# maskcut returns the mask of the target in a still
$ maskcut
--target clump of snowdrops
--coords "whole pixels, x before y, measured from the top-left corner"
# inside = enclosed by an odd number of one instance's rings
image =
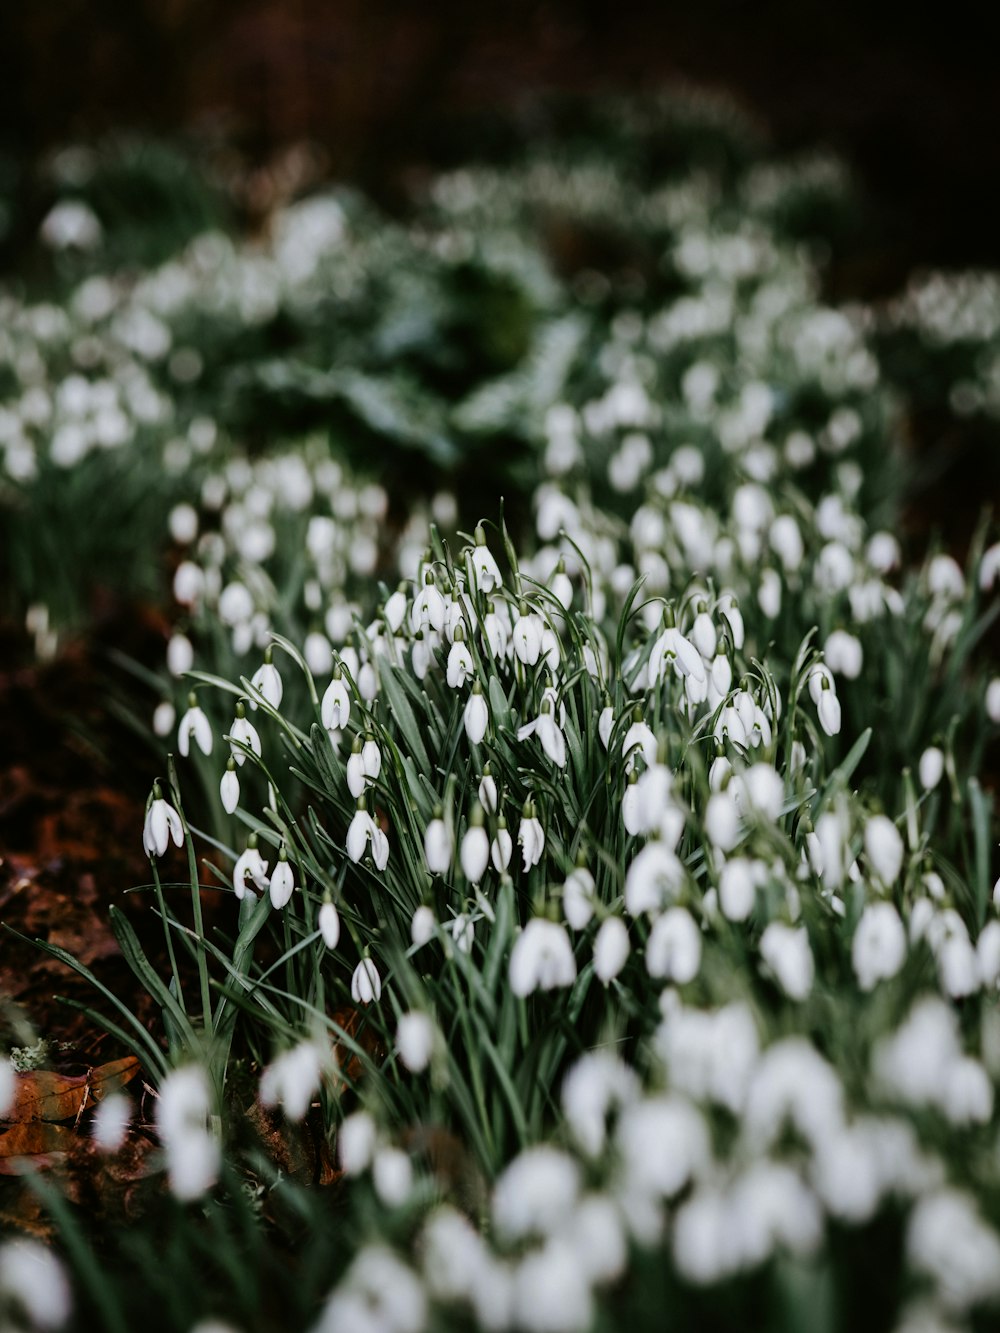
[[[113,1032],[140,1055],[154,1090],[159,1175],[174,1211],[126,1238],[166,1328],[213,1316],[249,1328],[266,1315],[292,1327],[407,1333],[426,1328],[577,1330],[625,1326],[807,1326],[821,1309],[847,1328],[985,1328],[1000,1301],[998,1120],[1000,929],[995,898],[991,802],[979,779],[1000,718],[1000,687],[980,663],[1000,562],[987,527],[973,537],[964,568],[943,550],[908,569],[898,537],[900,404],[885,385],[871,311],[823,305],[813,255],[783,223],[800,205],[801,178],[736,156],[719,178],[700,170],[637,196],[629,170],[596,162],[450,174],[432,190],[436,257],[459,262],[491,227],[494,243],[554,203],[589,221],[631,217],[666,279],[591,274],[549,301],[528,360],[450,405],[446,423],[471,441],[525,434],[537,456],[524,477],[534,527],[512,538],[494,505],[468,533],[446,489],[394,531],[383,521],[391,496],[315,440],[255,458],[215,453],[228,432],[197,416],[168,456],[198,464],[198,492],[170,497],[177,612],[156,727],[176,753],[150,793],[143,833],[169,969],[149,961],[120,913],[113,921],[123,951],[164,1012],[163,1035],[150,1033],[119,999]],[[82,1308],[124,1329],[135,1300],[62,1207]],[[256,1131],[262,1117],[289,1142],[310,1134],[343,1174],[335,1191],[307,1187]],[[296,219],[315,242],[292,304],[347,260],[329,208]],[[199,304],[188,257],[141,289],[164,323]],[[270,393],[344,397],[345,385],[257,366],[247,380]],[[225,251],[233,301],[272,291],[270,261]],[[111,1153],[130,1130],[127,1105],[101,1119],[98,1141]],[[820,193],[840,190],[838,173],[820,160],[805,176]],[[190,884],[161,881],[161,868],[182,850]],[[202,1291],[182,1279],[208,1265],[216,1278]],[[13,1303],[26,1261],[11,1258]]]
[[[995,1091],[1000,1045],[993,998],[1000,975],[1000,928],[989,882],[989,806],[951,743],[917,752],[899,781],[899,806],[884,807],[882,786],[857,780],[879,736],[844,731],[840,674],[807,633],[790,660],[751,650],[762,633],[760,608],[707,581],[651,598],[639,579],[626,589],[577,554],[540,581],[500,529],[485,525],[451,547],[432,532],[415,579],[388,594],[318,679],[297,645],[275,638],[251,678],[200,681],[230,698],[233,716],[225,736],[206,736],[223,769],[219,798],[241,834],[215,874],[232,896],[232,936],[204,934],[192,834],[179,807],[182,781],[152,791],[143,837],[154,868],[171,843],[189,846],[196,930],[156,891],[169,934],[199,962],[200,1000],[157,982],[168,1016],[166,1054],[138,1024],[122,1032],[158,1077],[157,1124],[171,1191],[183,1202],[231,1189],[242,1159],[232,1051],[249,1051],[260,1075],[257,1097],[293,1122],[317,1115],[343,1169],[347,1208],[367,1220],[330,1236],[342,1273],[321,1310],[302,1316],[321,1328],[421,1329],[458,1317],[475,1327],[578,1330],[670,1297],[696,1316],[716,1290],[749,1290],[768,1321],[785,1302],[804,1311],[820,1283],[851,1284],[855,1237],[877,1236],[894,1275],[889,1317],[963,1319],[999,1298]],[[434,1133],[461,1145],[461,1170],[444,1172],[425,1142]],[[993,688],[969,706],[984,730],[997,710]],[[906,622],[923,608],[920,580],[896,613]],[[255,940],[271,932],[280,951],[255,964]],[[917,625],[924,668],[933,673],[932,635]],[[302,677],[301,707],[286,707],[286,686]],[[363,1013],[362,1034],[343,1025],[349,1008]],[[308,799],[285,799],[290,775]],[[996,564],[992,548],[971,574]]]

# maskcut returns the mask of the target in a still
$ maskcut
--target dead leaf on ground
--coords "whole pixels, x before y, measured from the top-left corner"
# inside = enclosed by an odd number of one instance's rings
[[[93,1068],[84,1075],[71,1076],[40,1070],[18,1075],[14,1104],[5,1120],[22,1124],[39,1121],[54,1122],[76,1118],[91,1101],[96,1101],[121,1088],[136,1075],[140,1067],[138,1059],[133,1055]]]
[[[78,1137],[70,1128],[37,1120],[16,1125],[0,1134],[0,1175],[18,1175],[30,1168],[43,1168],[51,1166],[65,1158],[73,1149],[78,1141]]]

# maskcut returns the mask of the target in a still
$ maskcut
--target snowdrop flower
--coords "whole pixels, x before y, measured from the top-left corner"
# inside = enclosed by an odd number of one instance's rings
[[[454,636],[447,663],[447,681],[449,686],[454,689],[460,688],[465,684],[466,680],[475,674],[474,663],[470,652],[464,641],[464,627],[460,624],[455,628]]]
[[[780,575],[773,569],[766,568],[760,573],[757,594],[758,603],[763,614],[769,619],[774,620],[780,614],[782,595],[782,585]]]
[[[812,988],[815,970],[814,962],[805,926],[796,928],[779,921],[773,921],[767,927],[761,937],[759,946],[762,959],[773,974],[779,985],[789,998],[800,1001],[806,999]]]
[[[411,627],[414,631],[422,630],[426,633],[429,628],[439,635],[444,629],[445,607],[443,598],[435,585],[433,571],[427,570],[424,576],[424,584],[414,600],[411,610]]]
[[[422,1073],[429,1065],[436,1041],[436,1028],[427,1014],[417,1011],[411,1011],[401,1015],[397,1028],[396,1047],[400,1060],[411,1073]]]
[[[163,856],[171,840],[179,847],[183,845],[184,838],[182,822],[178,813],[163,797],[160,786],[157,782],[153,788],[153,795],[145,816],[143,832],[143,847],[148,856]]]
[[[985,710],[988,717],[993,723],[1000,724],[1000,677],[995,677],[990,680],[985,693]]]
[[[817,715],[821,726],[826,735],[831,736],[838,735],[841,729],[841,707],[830,677],[824,674],[817,678],[821,681],[818,689],[813,693],[814,700],[817,710]]]
[[[358,964],[352,976],[351,991],[352,998],[355,1003],[367,1005],[373,1002],[378,1002],[381,997],[381,979],[378,971],[372,959],[366,955]]]
[[[366,788],[367,784],[362,757],[362,749],[363,743],[360,735],[356,735],[352,744],[352,750],[346,765],[346,778],[349,791],[356,799],[361,797]]]
[[[216,1182],[221,1159],[220,1145],[208,1128],[212,1107],[209,1083],[204,1069],[197,1065],[187,1065],[171,1071],[162,1082],[156,1106],[157,1131],[165,1149],[170,1187],[175,1196],[182,1201],[191,1201],[203,1195]]]
[[[735,595],[730,592],[724,592],[719,597],[717,607],[719,613],[723,616],[727,623],[734,648],[738,651],[743,648],[745,637],[745,626]]]
[[[340,935],[340,919],[335,905],[331,900],[325,899],[320,908],[318,915],[318,927],[325,946],[331,950],[335,949],[339,941]]]
[[[542,649],[542,640],[544,625],[538,613],[530,612],[526,603],[521,602],[518,617],[514,624],[512,635],[514,650],[517,657],[524,665],[533,666],[537,663]]]
[[[431,874],[446,875],[450,869],[453,849],[448,830],[442,816],[443,812],[440,807],[435,807],[432,818],[425,832],[424,846],[426,863]]]
[[[583,930],[593,917],[596,887],[593,877],[584,863],[579,863],[564,881],[562,892],[563,911],[568,924],[575,930]]]
[[[933,1280],[940,1297],[948,1308],[960,1313],[984,1302],[994,1302],[1000,1295],[1000,1242],[994,1230],[983,1221],[972,1198],[954,1188],[943,1188],[919,1200],[911,1213],[907,1229],[906,1249],[909,1262],[915,1269]]]
[[[270,647],[265,651],[264,660],[251,679],[251,684],[259,693],[267,704],[277,711],[280,706],[283,695],[283,683],[280,675],[272,660],[272,651]],[[251,698],[251,708],[257,708],[256,704]]]
[[[562,1086],[561,1097],[563,1112],[576,1143],[589,1157],[598,1157],[605,1149],[609,1117],[613,1112],[636,1101],[641,1090],[636,1073],[608,1048],[598,1048],[579,1057],[567,1074]]]
[[[208,718],[197,702],[196,696],[192,693],[189,697],[189,707],[181,719],[178,730],[178,749],[183,757],[188,757],[190,750],[190,744],[192,737],[198,747],[206,756],[211,754],[214,738]]]
[[[346,1116],[340,1126],[337,1137],[338,1154],[342,1169],[347,1176],[359,1176],[370,1166],[377,1140],[377,1130],[374,1120],[367,1112],[359,1111]]]
[[[884,815],[875,815],[869,818],[865,826],[864,845],[869,864],[877,877],[886,886],[892,886],[898,878],[902,867],[904,852],[903,840],[894,823]]]
[[[598,721],[598,735],[606,751],[609,746],[610,738],[614,723],[614,717],[613,710],[610,703],[606,703],[599,716]]]
[[[852,962],[861,990],[871,991],[878,981],[895,976],[904,963],[906,956],[906,933],[896,908],[889,901],[870,904],[864,909],[855,932],[852,944]]]
[[[341,1282],[330,1294],[312,1333],[421,1333],[427,1326],[427,1298],[422,1284],[412,1270],[384,1245],[370,1243],[358,1253]]]
[[[523,741],[536,732],[544,752],[557,767],[564,768],[566,764],[566,744],[565,737],[553,715],[551,699],[545,698],[542,703],[542,709],[538,718],[520,727],[517,733],[518,740]]]
[[[183,634],[175,633],[170,638],[167,645],[166,658],[167,667],[170,674],[176,677],[180,677],[192,669],[194,662],[194,648],[189,638]]]
[[[624,892],[625,911],[633,917],[645,913],[657,913],[677,897],[686,879],[683,865],[673,850],[660,840],[654,840],[647,844],[632,861],[626,873]]]
[[[773,823],[779,818],[784,801],[784,783],[771,764],[759,763],[753,765],[731,783],[730,788],[742,811],[752,811],[765,820]]]
[[[480,781],[478,792],[479,801],[485,811],[493,814],[497,813],[499,806],[499,798],[496,783],[489,764],[484,767],[483,775]]]
[[[651,768],[657,761],[657,741],[648,725],[643,721],[642,710],[637,705],[633,713],[633,721],[625,735],[622,745],[622,754],[626,761],[626,771],[630,772],[635,766],[637,757],[641,757],[647,769]]]
[[[316,677],[327,675],[333,668],[333,651],[330,643],[326,636],[318,631],[311,631],[306,637],[303,644],[303,655],[310,672]]]
[[[289,1120],[298,1121],[304,1119],[319,1087],[324,1068],[329,1062],[329,1056],[314,1042],[306,1041],[280,1054],[266,1067],[261,1076],[259,1090],[261,1103],[266,1107],[281,1105]]]
[[[517,1327],[529,1333],[585,1333],[593,1325],[594,1309],[590,1280],[581,1255],[571,1239],[551,1239],[540,1249],[529,1252],[517,1265],[514,1289],[514,1312]]]
[[[598,930],[594,940],[593,952],[595,973],[600,981],[606,986],[619,975],[625,964],[631,951],[631,947],[627,927],[619,917],[612,916],[605,919]]]
[[[511,987],[515,994],[523,998],[537,989],[547,990],[571,986],[576,978],[577,972],[571,944],[564,926],[542,917],[535,917],[530,920],[516,939],[511,952],[509,975]]]
[[[168,699],[159,703],[154,711],[152,721],[152,728],[155,735],[162,738],[167,736],[173,730],[176,718],[176,712],[173,704]]]
[[[560,558],[549,584],[550,591],[562,607],[564,611],[568,611],[572,603],[573,597],[573,585],[566,571],[564,559]]]
[[[402,626],[405,616],[407,600],[406,591],[406,584],[401,583],[390,596],[383,610],[383,614],[387,627],[392,634],[396,634]]]
[[[417,631],[413,639],[411,654],[411,662],[414,674],[418,680],[423,681],[428,673],[432,659],[435,645],[430,637],[421,631]]]
[[[494,660],[501,660],[506,656],[508,640],[508,630],[504,620],[497,614],[494,604],[490,602],[482,624],[483,636],[489,651]]]
[[[347,832],[346,849],[351,860],[358,863],[362,860],[370,844],[372,858],[379,871],[384,870],[388,860],[389,850],[388,839],[367,811],[365,801],[362,796],[358,801],[357,808]]]
[[[259,758],[262,752],[259,734],[254,726],[246,717],[244,705],[240,701],[236,707],[236,713],[229,735],[231,754],[237,765],[241,767],[247,758],[246,750],[248,749]]]
[[[21,1237],[0,1243],[0,1300],[5,1308],[11,1305],[16,1313],[14,1318],[5,1317],[4,1325],[12,1330],[22,1328],[20,1315],[27,1318],[29,1328],[36,1330],[56,1330],[62,1328],[70,1318],[73,1308],[72,1291],[63,1266],[48,1246],[36,1240]]]
[[[702,949],[700,932],[689,912],[681,907],[672,907],[654,922],[646,947],[646,966],[651,977],[669,979],[679,984],[686,984],[696,976],[700,966]]]
[[[411,923],[411,942],[417,948],[422,948],[434,935],[437,923],[432,910],[428,905],[421,905],[414,913]]]
[[[924,750],[919,761],[918,775],[922,788],[926,791],[930,791],[937,787],[940,782],[944,772],[944,755],[940,748],[932,746]]]
[[[734,922],[745,921],[753,910],[758,886],[765,880],[767,871],[763,863],[738,856],[723,864],[719,879],[719,905],[724,916]]]
[[[493,1220],[498,1234],[507,1241],[517,1241],[528,1237],[550,1235],[565,1224],[573,1214],[580,1191],[580,1167],[568,1153],[547,1145],[538,1145],[524,1150],[504,1169],[494,1185],[491,1208]]]
[[[860,676],[863,664],[863,652],[861,644],[857,637],[841,629],[835,629],[829,636],[824,645],[824,657],[831,670],[850,680],[855,680]]]
[[[350,714],[350,696],[348,687],[339,663],[334,669],[333,676],[324,694],[321,705],[321,717],[323,725],[327,730],[342,730],[347,724]]]
[[[478,524],[475,531],[475,545],[470,554],[470,561],[474,577],[474,585],[485,594],[489,594],[502,585],[503,581],[498,564],[486,544],[485,530]]]
[[[673,667],[674,672],[680,679],[692,675],[698,682],[706,680],[705,667],[701,656],[693,644],[679,632],[672,623],[672,614],[665,611],[666,626],[653,645],[648,662],[648,678],[650,687],[654,688],[662,682],[669,668]]]
[[[279,858],[271,877],[269,887],[270,900],[273,908],[279,910],[285,907],[290,900],[295,887],[293,871],[287,860],[287,854],[283,845],[279,853]]]
[[[736,846],[742,835],[742,828],[739,809],[733,792],[728,789],[712,794],[707,804],[705,814],[705,832],[711,844],[720,851],[728,852]]]
[[[468,881],[473,884],[479,884],[488,866],[490,849],[488,836],[483,826],[484,819],[483,808],[478,804],[474,804],[471,814],[469,826],[463,838],[460,853],[460,859],[463,871]]]
[[[525,872],[540,862],[545,847],[545,835],[541,824],[535,814],[533,804],[528,800],[524,806],[518,832],[517,841],[522,850],[523,868]]]
[[[389,1208],[400,1207],[407,1201],[412,1189],[412,1165],[407,1154],[400,1149],[389,1147],[377,1148],[372,1164],[372,1180],[376,1193],[383,1204]]]
[[[480,680],[476,679],[466,704],[463,720],[466,733],[471,744],[478,745],[484,740],[489,721],[489,709],[482,691]]]
[[[512,839],[507,827],[505,818],[501,815],[498,820],[497,830],[491,845],[491,860],[494,867],[500,874],[506,871],[512,858],[513,846]]]
[[[239,804],[240,796],[240,788],[234,759],[230,756],[224,773],[220,782],[220,797],[224,810],[229,814],[233,814]]]
[[[645,1193],[668,1199],[675,1196],[708,1166],[712,1156],[704,1118],[686,1099],[673,1095],[659,1095],[635,1101],[623,1108],[618,1122],[616,1138],[622,1157],[626,1175]]]
[[[233,875],[234,893],[239,900],[244,898],[247,887],[247,878],[251,881],[251,897],[255,889],[263,893],[268,887],[269,882],[266,874],[268,863],[263,860],[258,849],[256,834],[251,834],[246,848],[235,863]]]
[[[361,750],[361,769],[368,783],[374,783],[380,775],[382,762],[381,752],[376,742],[370,733],[365,736],[364,743]]]
[[[128,1097],[115,1093],[101,1099],[95,1110],[92,1125],[92,1137],[97,1148],[104,1153],[115,1153],[120,1149],[125,1141],[131,1120],[132,1104]],[[4,1109],[0,1099],[0,1110]]]
[[[981,590],[985,592],[990,591],[1000,576],[1000,543],[995,543],[984,551],[979,568],[979,585]]]

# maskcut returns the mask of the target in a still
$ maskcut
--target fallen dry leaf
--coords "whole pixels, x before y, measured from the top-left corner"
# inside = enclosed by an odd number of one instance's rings
[[[133,1055],[92,1069],[85,1075],[69,1076],[47,1071],[36,1071],[18,1075],[14,1104],[5,1120],[21,1124],[39,1121],[54,1122],[76,1118],[86,1106],[121,1088],[134,1077],[140,1068],[138,1059]]]
[[[75,1133],[70,1128],[37,1120],[16,1125],[0,1134],[0,1175],[19,1175],[30,1167],[42,1168],[51,1166],[71,1152],[77,1141]]]

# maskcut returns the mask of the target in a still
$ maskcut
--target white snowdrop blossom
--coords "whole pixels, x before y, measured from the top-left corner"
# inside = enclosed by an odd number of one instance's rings
[[[161,1083],[156,1108],[156,1121],[159,1137],[164,1146],[170,1187],[175,1196],[182,1201],[191,1201],[200,1197],[216,1183],[221,1160],[221,1147],[209,1126],[212,1103],[208,1078],[203,1068],[197,1065],[187,1065],[171,1071]]]
[[[347,724],[350,715],[351,701],[347,683],[338,665],[334,671],[333,677],[325,690],[321,704],[321,716],[324,727],[328,730],[342,730]]]
[[[471,884],[479,884],[489,864],[490,845],[488,836],[482,822],[482,808],[477,806],[473,810],[472,821],[463,838],[460,851],[460,859],[463,872]]]
[[[267,875],[268,862],[263,860],[258,849],[255,835],[252,835],[248,846],[236,861],[233,873],[234,894],[239,900],[244,898],[247,888],[247,881],[250,881],[252,897],[255,890],[262,893],[268,888],[269,882]]]
[[[428,825],[425,832],[424,843],[425,858],[428,869],[432,874],[447,875],[451,865],[453,850],[450,834],[439,809]]]
[[[365,1111],[356,1111],[345,1117],[340,1126],[337,1136],[338,1154],[341,1166],[347,1176],[356,1176],[362,1174],[369,1167],[374,1153],[378,1135],[374,1119]]]
[[[289,1120],[298,1121],[305,1117],[318,1090],[325,1069],[331,1065],[331,1055],[314,1042],[306,1041],[281,1053],[266,1067],[261,1076],[259,1088],[261,1103],[267,1107],[281,1105]]]
[[[276,910],[282,910],[289,902],[295,889],[294,873],[291,866],[288,862],[286,853],[283,847],[279,854],[279,858],[271,875],[269,886],[269,894],[272,906]]]
[[[232,757],[239,768],[243,765],[247,757],[247,749],[259,758],[262,753],[260,737],[254,725],[246,718],[243,703],[238,703],[236,710],[236,715],[230,729],[229,738]]]
[[[924,750],[920,757],[918,769],[918,775],[922,788],[926,791],[931,791],[938,786],[944,773],[944,755],[940,748],[932,746]]]
[[[568,1220],[576,1204],[581,1188],[580,1168],[569,1154],[547,1145],[541,1145],[524,1150],[505,1168],[494,1185],[491,1208],[493,1220],[499,1234],[512,1241],[531,1236],[543,1236],[551,1234]]]
[[[28,1327],[35,1330],[56,1330],[64,1328],[73,1311],[72,1289],[62,1264],[47,1244],[25,1237],[17,1237],[0,1242],[0,1302],[6,1308],[11,1307],[28,1320]],[[5,1316],[5,1325],[13,1330],[24,1327],[19,1317],[9,1321]]]
[[[178,748],[182,757],[188,757],[192,739],[204,755],[211,755],[214,739],[209,719],[191,695],[189,705],[178,726]]]
[[[220,783],[220,799],[224,809],[229,814],[234,813],[239,804],[240,796],[240,787],[235,762],[230,756]]]
[[[476,587],[486,595],[502,586],[503,580],[498,564],[486,544],[485,534],[480,526],[475,533],[476,543],[471,552],[470,559]]]
[[[396,1047],[400,1059],[410,1072],[419,1073],[426,1069],[429,1065],[436,1041],[436,1030],[433,1022],[428,1015],[419,1011],[411,1011],[401,1015],[397,1026]]]
[[[682,985],[692,980],[697,974],[701,963],[702,945],[700,932],[690,913],[683,907],[672,907],[654,922],[646,947],[646,966],[651,977],[668,979]]]
[[[913,1267],[934,1281],[938,1294],[947,1308],[960,1312],[987,1301],[994,1302],[1000,1295],[1000,1238],[981,1218],[972,1198],[956,1189],[942,1189],[918,1201],[909,1219],[906,1237],[907,1256]]]
[[[865,850],[869,863],[879,880],[887,886],[893,885],[898,879],[903,864],[904,848],[902,837],[893,822],[884,815],[875,815],[869,818],[865,826],[864,839]]]
[[[388,862],[389,850],[388,838],[366,809],[363,800],[359,800],[358,807],[349,826],[346,841],[346,848],[349,858],[356,863],[360,862],[370,848],[372,859],[378,870],[384,870]]]
[[[95,1110],[92,1125],[92,1135],[94,1143],[101,1152],[111,1154],[117,1152],[125,1142],[131,1122],[133,1107],[129,1098],[121,1093],[113,1093],[99,1100]]]
[[[251,679],[251,684],[258,692],[266,703],[276,710],[280,708],[283,695],[283,683],[279,672],[272,662],[270,650],[268,650],[263,663],[258,667]],[[251,707],[257,706],[251,699]]]
[[[354,1003],[367,1005],[373,1002],[377,1003],[381,998],[381,978],[378,970],[372,959],[366,956],[359,962],[354,971],[351,984],[351,995]]]
[[[592,874],[585,866],[578,865],[567,877],[563,884],[562,895],[563,912],[567,922],[573,930],[583,930],[593,918],[596,887]]]
[[[858,923],[852,942],[852,963],[861,989],[870,992],[879,981],[895,976],[905,961],[907,949],[905,929],[896,909],[891,903],[882,902],[867,905]]]
[[[815,972],[815,967],[806,927],[792,927],[780,921],[772,921],[761,936],[759,948],[763,960],[787,996],[794,1000],[804,1000],[811,993]]]
[[[461,688],[475,673],[475,667],[470,651],[464,641],[464,634],[460,625],[455,631],[455,637],[450,649],[447,664],[447,681],[449,686],[454,689]]]
[[[153,798],[146,812],[143,831],[143,846],[147,856],[162,856],[166,851],[171,839],[177,847],[183,846],[184,836],[182,823],[178,812],[163,798],[158,785],[153,789]]]
[[[476,680],[465,707],[463,718],[466,734],[471,744],[477,745],[481,744],[486,734],[489,722],[489,709],[478,680]]]
[[[530,804],[526,806],[519,824],[517,841],[522,850],[523,868],[525,872],[540,862],[545,847],[545,834],[540,822],[533,812],[533,808]]]
[[[335,949],[339,941],[341,928],[339,915],[333,901],[326,900],[320,906],[317,921],[318,927],[325,946],[331,950]]]
[[[610,916],[603,921],[595,936],[593,948],[595,973],[600,981],[606,986],[620,974],[631,951],[631,947],[627,927],[620,917]]]
[[[523,741],[533,734],[537,734],[543,750],[550,760],[562,769],[566,764],[566,743],[564,734],[552,713],[550,701],[545,699],[539,718],[520,727],[517,733],[518,740]]]
[[[524,998],[536,990],[548,990],[571,986],[576,979],[577,971],[571,944],[565,928],[558,923],[542,917],[535,917],[530,920],[515,940],[510,959],[509,978],[513,993]]]

